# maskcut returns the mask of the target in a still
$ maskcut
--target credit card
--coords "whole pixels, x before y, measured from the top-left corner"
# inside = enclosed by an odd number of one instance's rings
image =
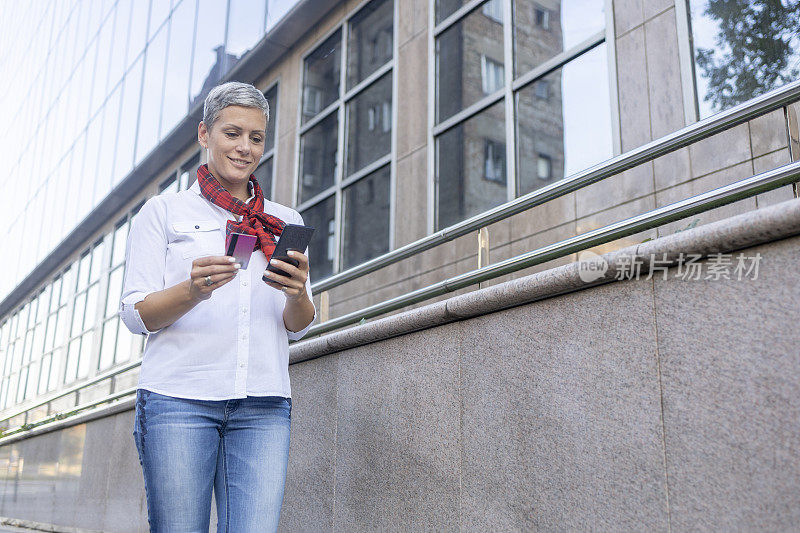
[[[239,233],[231,233],[226,238],[226,255],[234,257],[237,262],[241,264],[241,269],[246,269],[249,263],[250,258],[254,249],[257,238],[255,235],[251,235]]]

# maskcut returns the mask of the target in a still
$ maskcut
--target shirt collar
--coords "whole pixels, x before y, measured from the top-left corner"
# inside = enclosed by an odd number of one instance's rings
[[[200,188],[199,183],[196,179],[189,189],[197,194],[202,196]],[[254,187],[252,181],[248,181],[248,188],[251,196],[247,199],[245,203],[247,203],[255,197]]]

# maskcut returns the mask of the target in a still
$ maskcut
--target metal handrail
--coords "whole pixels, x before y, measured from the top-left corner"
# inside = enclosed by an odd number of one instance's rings
[[[625,153],[508,202],[377,257],[359,265],[311,284],[313,293],[323,292],[444,243],[596,182],[664,155],[781,107],[800,98],[800,79],[784,86],[705,119]]]
[[[800,80],[791,83],[587,169],[404,246],[313,284],[312,292],[322,292],[536,206],[681,148],[786,105],[800,98]],[[614,224],[603,227],[489,266],[454,277],[312,327],[307,335],[317,335],[471,285],[531,266],[675,220],[794,182],[800,178],[800,163],[793,163]],[[6,421],[131,369],[141,364],[139,360],[99,376],[88,382],[74,386],[55,396],[1,418],[0,422]],[[97,404],[109,401],[101,398]]]
[[[482,268],[465,273],[328,321],[310,328],[307,334],[314,335],[323,333],[401,308],[472,285],[595,246],[602,244],[652,228],[774,189],[800,180],[800,161],[786,165],[639,215],[561,241]]]
[[[84,389],[132,369],[135,368],[141,364],[141,360],[137,360],[126,364],[120,367],[116,368],[94,377],[93,379],[87,382],[77,384],[53,396],[40,401],[37,403],[19,410],[9,415],[0,418],[0,423],[5,421],[11,419],[48,404],[56,400]]]

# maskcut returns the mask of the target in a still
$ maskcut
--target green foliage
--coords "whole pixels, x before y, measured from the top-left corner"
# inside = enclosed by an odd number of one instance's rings
[[[709,80],[709,90],[705,98],[717,110],[726,109],[798,78],[800,74],[798,55],[800,51],[800,0],[708,0],[704,15],[719,22],[719,31],[715,40],[716,48],[697,48],[696,53],[696,63]]]

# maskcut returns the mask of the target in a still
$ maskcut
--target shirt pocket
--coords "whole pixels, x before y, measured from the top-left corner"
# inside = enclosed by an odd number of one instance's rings
[[[224,244],[222,240],[222,231],[219,222],[212,220],[192,220],[172,223],[176,238],[173,245],[184,260],[210,255],[221,255],[221,250]]]

